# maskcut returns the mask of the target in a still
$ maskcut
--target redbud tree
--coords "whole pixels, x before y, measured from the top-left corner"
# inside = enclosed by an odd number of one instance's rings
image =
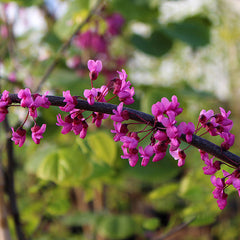
[[[69,228],[78,224],[84,236],[96,237],[100,239],[124,239],[130,236],[143,236],[158,239],[160,223],[164,216],[159,213],[167,212],[167,216],[185,220],[187,224],[205,225],[214,222],[220,211],[227,207],[228,199],[234,194],[240,197],[240,157],[231,151],[236,140],[233,132],[234,122],[231,117],[231,109],[222,105],[211,107],[206,103],[206,107],[198,109],[198,115],[185,118],[184,111],[190,112],[180,90],[172,88],[165,97],[162,93],[155,96],[147,96],[146,92],[154,93],[154,84],[149,92],[147,84],[139,87],[137,83],[132,82],[128,72],[131,71],[131,63],[127,71],[128,61],[135,58],[130,54],[133,47],[153,57],[162,57],[172,49],[175,42],[182,41],[193,49],[205,48],[211,42],[209,19],[202,16],[194,16],[181,21],[167,24],[153,30],[150,36],[146,37],[133,33],[129,44],[123,41],[124,32],[133,20],[141,22],[140,16],[145,15],[144,23],[150,25],[158,14],[159,6],[144,1],[140,4],[116,0],[109,4],[103,1],[97,1],[93,7],[90,1],[84,4],[76,1],[68,4],[69,10],[65,17],[71,12],[77,16],[67,19],[59,19],[48,3],[38,6],[48,19],[48,29],[42,40],[49,44],[50,54],[45,50],[46,56],[39,56],[37,60],[42,64],[36,72],[32,63],[26,58],[30,67],[24,65],[24,60],[18,54],[25,49],[18,46],[14,29],[17,21],[10,18],[10,11],[15,7],[19,13],[23,12],[27,13],[27,8],[21,8],[13,3],[2,4],[1,35],[4,43],[8,48],[1,59],[1,66],[3,70],[0,99],[0,121],[5,133],[3,138],[7,139],[3,149],[7,152],[2,155],[5,160],[1,162],[1,178],[5,180],[6,189],[17,239],[40,238],[40,232],[48,225],[62,217],[62,226]],[[30,197],[22,197],[22,204],[19,211],[16,196],[16,164],[23,165],[33,178],[29,192]],[[2,218],[7,229],[1,228],[3,239],[10,239],[5,205],[2,200]],[[40,195],[44,195],[44,204],[31,211],[31,216],[27,216],[27,210]],[[142,205],[144,210],[149,211],[149,215],[137,210],[135,203]],[[63,231],[66,238],[75,235],[67,230]],[[80,215],[70,213],[74,204]],[[188,23],[191,23],[197,35],[192,38],[192,30]],[[187,31],[178,36],[179,31],[186,27]],[[121,207],[124,213],[132,210],[132,214],[121,214]],[[41,212],[39,220],[31,221]],[[23,163],[26,154],[31,159]],[[40,76],[36,82],[33,73]],[[91,219],[79,224],[84,218]],[[61,87],[57,87],[59,82],[64,82]],[[197,199],[203,192],[204,198]],[[57,53],[51,56],[55,50],[57,44]],[[116,225],[117,230],[108,226]],[[60,204],[59,210],[54,204]],[[136,15],[129,16],[136,10]],[[76,18],[81,17],[80,24]],[[27,178],[24,184],[28,187]],[[126,200],[125,193],[130,195]],[[171,224],[169,219],[165,225]],[[34,190],[34,180],[37,182]],[[174,215],[173,210],[179,213]],[[70,191],[71,201],[68,196]],[[19,168],[19,172],[25,171]]]

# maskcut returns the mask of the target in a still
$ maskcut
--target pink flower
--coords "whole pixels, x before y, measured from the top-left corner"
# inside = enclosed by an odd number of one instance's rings
[[[214,112],[215,111],[211,110],[206,111],[204,108],[200,113],[199,117],[199,121],[203,127],[205,127],[207,122],[208,122],[210,118],[214,116]]]
[[[146,166],[148,164],[150,157],[154,154],[154,150],[152,146],[151,145],[147,145],[143,151],[143,147],[140,146],[139,149],[139,154],[140,152],[142,159],[143,157],[141,164],[142,166]]]
[[[37,113],[37,108],[40,107],[49,108],[49,107],[51,104],[46,96],[47,92],[42,96],[38,94],[34,94],[32,97],[33,101],[30,106],[29,109],[30,117],[31,115],[34,119],[37,118],[38,114]]]
[[[46,128],[46,124],[42,124],[42,126],[41,127],[37,125],[33,125],[35,126],[31,128],[32,134],[32,138],[35,143],[38,144],[40,143],[40,139],[44,137],[41,135],[45,132]]]
[[[137,164],[139,158],[138,155],[138,150],[135,148],[133,148],[129,149],[122,146],[122,149],[124,154],[122,155],[121,156],[122,159],[127,159],[129,160],[129,164],[132,168],[133,167]]]
[[[102,86],[100,87],[102,88],[98,88],[96,89],[98,93],[97,96],[96,100],[99,102],[106,102],[105,98],[104,98],[108,93],[108,87],[104,85]]]
[[[221,142],[221,147],[223,150],[227,150],[234,144],[235,136],[232,134],[228,132],[223,132],[219,135],[223,138],[224,138],[224,142],[222,144]]]
[[[224,181],[224,179],[217,178],[213,175],[212,177],[211,175],[211,180],[212,184],[216,187],[214,191],[213,190],[213,195],[215,199],[218,199],[217,202],[218,205],[221,210],[224,209],[227,203],[227,198],[228,196],[224,191],[226,185]]]
[[[45,95],[40,96],[42,101],[40,106],[44,108],[49,108],[49,107],[51,104],[47,97],[48,91],[47,91],[43,94]]]
[[[93,105],[95,100],[94,99],[96,96],[97,98],[98,92],[95,88],[93,88],[90,90],[88,89],[84,90],[84,94],[85,98],[87,98],[88,103],[91,105]]]
[[[132,149],[137,147],[138,143],[138,140],[137,139],[133,137],[124,136],[120,138],[120,141],[123,142],[123,145],[122,145],[124,148],[128,148]]]
[[[121,137],[126,135],[128,132],[127,124],[123,124],[119,122],[118,123],[114,122],[114,130],[111,130],[112,133],[115,133],[115,135],[113,139],[115,139],[113,140],[116,141],[116,142],[121,140],[120,139]]]
[[[111,117],[112,120],[116,122],[124,122],[122,121],[127,120],[129,119],[128,112],[126,110],[122,111],[123,107],[123,104],[125,103],[122,102],[118,105],[117,110],[113,109],[113,115]]]
[[[87,122],[84,120],[83,119],[82,124],[83,128],[82,129],[79,136],[80,136],[80,138],[84,139],[86,137],[88,126]]]
[[[224,109],[220,107],[219,107],[221,114],[217,114],[215,115],[215,119],[216,123],[219,123],[222,127],[222,131],[229,132],[231,129],[233,125],[233,124],[232,120],[228,119],[228,118],[231,113],[231,111],[229,111],[226,113]]]
[[[123,25],[125,21],[121,14],[117,13],[113,13],[112,15],[107,17],[106,20],[108,27],[108,32],[113,36],[120,34],[122,26]]]
[[[8,113],[8,108],[7,108],[10,103],[11,103],[11,99],[9,97],[9,92],[6,90],[4,90],[1,97],[0,102],[0,122],[4,121],[5,118]]]
[[[10,128],[12,129],[12,136],[11,140],[15,142],[15,145],[19,145],[19,147],[23,146],[24,143],[26,139],[26,130],[25,130],[21,127],[19,127],[16,131],[15,133],[14,128]]]
[[[66,134],[72,130],[72,125],[73,119],[69,116],[71,115],[67,115],[63,121],[60,114],[58,114],[57,117],[57,121],[56,125],[61,126],[63,126],[61,133],[64,134]]]
[[[172,156],[175,160],[178,160],[178,166],[180,167],[184,165],[185,163],[186,154],[179,148],[177,150],[173,151],[169,151]]]
[[[21,101],[20,103],[22,107],[31,107],[31,104],[33,104],[33,100],[32,98],[30,89],[26,88],[27,89],[21,89],[18,93],[18,98],[22,100]]]
[[[95,112],[93,115],[92,123],[95,123],[96,127],[100,127],[103,119],[107,119],[109,116],[109,114],[99,113],[100,112]]]
[[[59,107],[62,111],[69,112],[73,110],[77,104],[77,99],[74,95],[74,97],[71,96],[70,91],[71,90],[66,90],[68,91],[63,91],[63,97],[66,98],[62,101],[67,103],[66,104],[64,107]]]
[[[168,145],[168,142],[166,141],[161,141],[163,142],[159,142],[155,144],[154,143],[153,149],[155,154],[152,161],[154,162],[159,161],[163,159],[165,157]]]
[[[90,70],[89,76],[91,80],[96,80],[100,71],[102,70],[102,62],[99,60],[95,61],[93,60],[89,60],[88,62],[88,66],[89,72]]]
[[[193,123],[191,122],[188,123],[188,124],[184,122],[181,122],[178,126],[177,128],[179,133],[179,137],[183,134],[187,135],[186,136],[186,139],[189,144],[192,140],[192,137],[194,133],[195,129],[195,127]]]
[[[174,94],[172,97],[172,102],[170,102],[167,98],[163,97],[161,100],[161,102],[157,102],[157,103],[152,105],[152,113],[158,121],[158,122],[162,122],[162,120],[164,117],[163,113],[164,114],[166,114],[168,116],[169,120],[173,125],[175,121],[175,117],[181,113],[182,112],[182,108],[178,108],[179,104],[179,103],[176,96]]]
[[[113,93],[117,95],[118,95],[120,101],[127,105],[132,104],[134,101],[133,97],[135,93],[133,86],[130,90],[131,83],[129,81],[127,82],[126,83],[127,75],[124,69],[122,69],[122,72],[117,71],[119,75],[119,79],[115,79],[114,82],[114,89]]]

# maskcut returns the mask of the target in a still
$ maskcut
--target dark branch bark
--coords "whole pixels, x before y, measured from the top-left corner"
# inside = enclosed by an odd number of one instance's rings
[[[7,192],[9,197],[10,206],[11,210],[11,214],[13,218],[16,233],[17,237],[18,240],[24,240],[26,239],[22,229],[22,225],[21,223],[19,211],[17,205],[16,195],[15,190],[14,173],[15,169],[15,163],[13,147],[13,143],[10,136],[11,136],[11,132],[7,118],[6,117],[3,123],[4,123],[4,128],[7,136],[8,136],[6,140],[7,158],[8,159],[6,183],[7,188]]]
[[[220,147],[213,143],[196,135],[193,135],[193,140],[189,144],[210,154],[217,157],[224,162],[227,163],[236,168],[238,168],[240,164],[240,157],[228,151],[223,151]],[[90,111],[105,113],[109,114],[113,114],[113,109],[117,109],[117,105],[115,105],[108,103],[104,103],[96,102],[92,105],[89,105],[87,101],[82,100],[78,100],[78,104],[77,104],[76,108],[79,109]],[[128,111],[130,119],[134,120],[139,122],[148,123],[153,126],[155,121],[154,116],[126,107],[123,109]],[[52,106],[65,106],[64,97],[54,96],[47,96]],[[17,96],[17,94],[9,94],[10,97],[13,103],[20,103],[20,99]],[[183,134],[180,139],[186,142],[185,136]],[[160,124],[158,125],[163,127]]]

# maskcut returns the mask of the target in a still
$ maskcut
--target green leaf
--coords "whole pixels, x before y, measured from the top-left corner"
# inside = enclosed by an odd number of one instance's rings
[[[149,198],[152,200],[161,199],[165,198],[170,194],[174,193],[174,195],[177,191],[179,187],[179,184],[177,183],[169,183],[165,185],[155,189],[149,194]]]
[[[165,54],[170,51],[171,47],[172,49],[173,42],[165,33],[159,30],[153,32],[150,37],[146,38],[136,34],[133,35],[131,41],[134,46],[141,51],[147,54],[157,57],[159,57]]]
[[[176,23],[172,23],[168,24],[166,28],[164,30],[167,35],[173,38],[179,39],[180,40],[188,44],[193,47],[199,47],[206,46],[210,41],[210,22],[208,18],[201,16],[194,16],[192,17],[186,18],[186,19],[180,22]]]
[[[150,2],[148,1],[130,0],[132,1],[126,0],[115,0],[111,2],[114,9],[118,9],[116,10],[121,13],[126,20],[134,20],[144,22],[148,22],[155,21],[158,16],[158,8],[156,7],[152,7],[150,6]]]
[[[135,222],[130,216],[124,215],[108,215],[110,216],[105,216],[98,224],[97,229],[98,233],[104,237],[111,239],[124,239],[131,236],[132,235],[136,232],[137,227]]]
[[[96,133],[87,135],[87,139],[88,145],[89,145],[93,154],[93,158],[97,163],[101,163],[101,161],[106,163],[109,165],[113,165],[114,162],[116,158],[117,152],[117,146],[112,137],[113,136],[111,136],[105,132],[101,131],[97,131]]]
[[[37,171],[37,176],[43,179],[47,180],[51,180],[58,183],[65,184],[79,184],[78,180],[84,179],[91,174],[91,163],[87,160],[85,155],[79,150],[73,148],[66,148],[61,149],[56,152],[47,155],[40,165]]]
[[[159,219],[157,218],[148,218],[150,219],[145,219],[143,223],[143,227],[147,230],[149,230],[153,231],[157,229],[159,227],[160,223]]]

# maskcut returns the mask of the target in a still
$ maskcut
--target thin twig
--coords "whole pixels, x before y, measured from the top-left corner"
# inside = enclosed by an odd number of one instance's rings
[[[13,147],[13,143],[11,139],[11,132],[7,118],[6,117],[3,123],[4,123],[4,128],[7,136],[6,140],[7,158],[8,159],[6,184],[7,188],[7,192],[9,197],[11,212],[14,222],[15,229],[17,237],[18,240],[26,240],[25,236],[22,229],[22,224],[20,218],[19,210],[18,210],[16,197],[15,188],[14,176],[15,164],[14,154]]]
[[[223,151],[220,147],[213,143],[196,135],[193,135],[192,142],[187,144],[189,144],[210,154],[217,157],[224,162],[227,163],[236,168],[240,167],[240,157],[228,151]],[[77,100],[78,103],[75,108],[90,111],[104,113],[109,114],[113,114],[113,109],[117,110],[117,105],[112,104],[108,103],[96,102],[91,106],[87,101],[83,100]],[[156,125],[154,116],[146,113],[126,107],[122,109],[127,111],[130,119],[140,122],[147,123],[152,126],[156,127],[160,127],[162,129],[163,126],[159,123]],[[47,96],[49,101],[50,101],[52,106],[65,106],[64,97],[54,96]],[[20,99],[18,98],[17,94],[8,94],[13,103],[20,103]],[[182,140],[186,142],[186,140],[184,133],[181,137],[181,141]],[[0,96],[1,98],[1,93]]]
[[[100,7],[102,0],[98,0],[94,8],[90,11],[88,15],[85,19],[75,30],[67,41],[61,46],[56,57],[46,71],[36,89],[35,92],[39,92],[42,86],[47,79],[53,71],[57,65],[59,60],[61,56],[64,52],[70,45],[73,39],[78,33],[82,28],[90,19],[97,11]]]
[[[6,204],[4,200],[4,183],[5,185],[4,179],[4,175],[3,168],[1,162],[0,163],[0,239],[6,240],[10,240],[11,239],[10,235],[9,226],[8,228],[7,213],[7,208]]]

